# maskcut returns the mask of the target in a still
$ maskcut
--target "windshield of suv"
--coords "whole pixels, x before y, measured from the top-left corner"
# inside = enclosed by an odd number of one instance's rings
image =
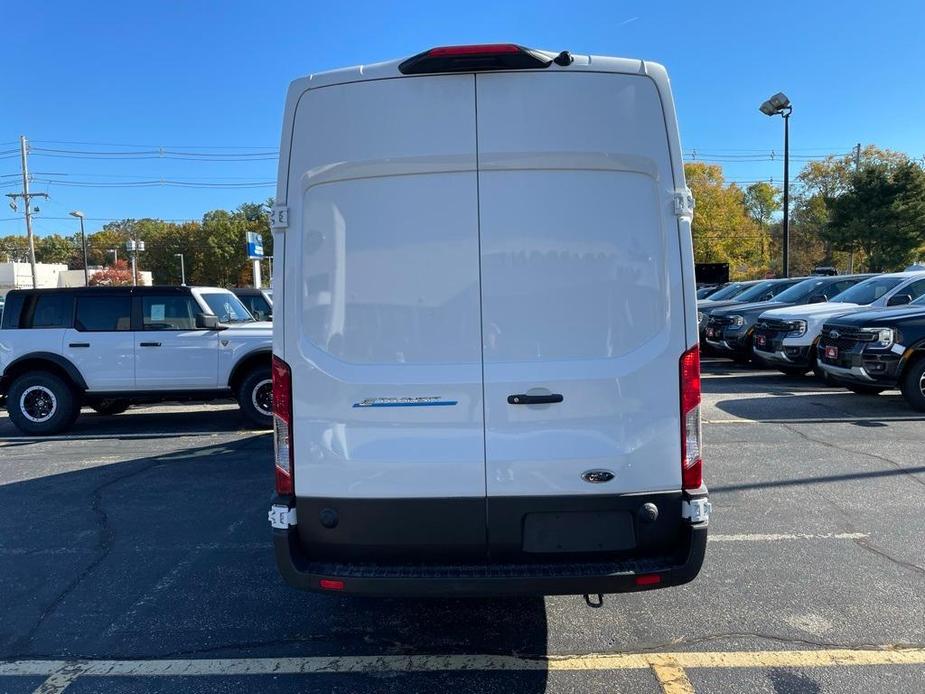
[[[741,293],[735,296],[735,299],[740,302],[749,302],[760,301],[762,297],[769,293],[773,295],[776,285],[776,281],[764,281],[750,287]]]
[[[225,323],[252,322],[255,320],[243,304],[235,295],[230,292],[211,292],[199,294],[213,313],[218,317],[220,322]]]
[[[869,305],[900,284],[903,280],[899,278],[875,277],[864,281],[844,291],[829,300],[833,302],[850,303],[860,305]]]
[[[818,288],[829,283],[825,280],[816,278],[811,278],[798,283],[782,292],[775,297],[775,301],[787,303],[798,303],[808,297]]]
[[[707,300],[723,300],[732,298],[749,287],[741,283],[732,283],[709,295]]]

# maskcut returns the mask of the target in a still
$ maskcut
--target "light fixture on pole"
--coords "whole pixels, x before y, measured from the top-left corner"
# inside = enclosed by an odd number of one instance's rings
[[[179,258],[180,260],[181,282],[181,286],[186,286],[185,277],[184,255],[181,253],[175,253],[174,256]]]
[[[89,286],[88,259],[87,242],[84,227],[84,212],[75,210],[70,212],[70,215],[79,219],[80,221],[80,225],[82,245],[83,255],[83,261],[85,280],[85,286]]]
[[[783,277],[789,277],[789,156],[789,118],[792,111],[792,106],[788,97],[780,91],[761,104],[759,110],[768,116],[782,115],[784,122],[784,167],[783,200],[782,243],[783,265]]]
[[[130,239],[126,243],[126,249],[131,255],[131,264],[132,286],[137,286],[137,253],[145,251],[145,241]]]

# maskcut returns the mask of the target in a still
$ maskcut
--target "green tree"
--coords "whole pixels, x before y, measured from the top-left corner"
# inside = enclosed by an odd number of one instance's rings
[[[65,237],[58,234],[53,234],[48,236],[36,237],[34,241],[36,261],[43,263],[63,263],[74,269],[79,269],[83,267],[82,247],[79,234],[71,237]]]
[[[749,216],[757,223],[766,228],[770,226],[774,214],[782,209],[781,202],[781,191],[771,184],[763,181],[749,185],[745,190],[744,197],[744,203]]]
[[[867,165],[851,178],[848,190],[829,202],[829,221],[822,233],[836,248],[847,251],[864,251],[870,271],[899,270],[914,258],[918,250],[925,242],[925,172],[920,164],[905,160],[900,163],[878,162]]]
[[[0,259],[6,262],[29,262],[28,239],[23,235],[9,235],[11,236],[0,237]]]
[[[202,270],[202,279],[204,283],[219,286],[230,286],[237,283],[247,261],[245,254],[245,233],[247,229],[247,221],[242,214],[229,212],[225,210],[215,210],[206,213],[203,217],[202,228],[203,248],[209,260]]]

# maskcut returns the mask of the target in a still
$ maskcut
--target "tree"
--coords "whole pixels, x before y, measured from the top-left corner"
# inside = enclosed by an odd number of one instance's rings
[[[79,260],[79,268],[83,267],[82,247],[78,237],[64,237],[58,234],[53,234],[48,236],[36,237],[34,241],[36,261],[43,263],[58,263],[69,264]]]
[[[769,234],[747,213],[745,193],[735,184],[726,185],[721,166],[702,163],[690,163],[685,165],[686,178],[695,198],[696,204],[692,228],[696,262],[729,262],[730,274],[736,278],[750,278],[764,275],[769,267]]]
[[[247,222],[243,215],[229,212],[225,210],[215,210],[204,214],[202,223],[203,241],[203,249],[210,259],[202,271],[202,278],[205,283],[220,286],[231,286],[237,282],[246,262],[245,249],[245,232],[247,228]]]
[[[878,162],[867,165],[851,177],[848,190],[829,202],[829,221],[824,228],[823,236],[837,248],[847,251],[863,251],[866,256],[869,269],[876,272],[891,269],[900,269],[914,259],[919,248],[925,244],[925,173],[922,166],[907,159],[897,164],[893,162]]]
[[[750,185],[746,188],[744,196],[744,203],[749,216],[757,223],[766,228],[770,226],[774,214],[782,209],[780,200],[781,194],[779,190],[770,183],[761,181]]]
[[[124,286],[132,284],[132,273],[128,266],[127,261],[121,259],[113,265],[93,274],[90,278],[89,283],[90,286]],[[140,275],[136,275],[136,283],[141,284],[141,279]]]

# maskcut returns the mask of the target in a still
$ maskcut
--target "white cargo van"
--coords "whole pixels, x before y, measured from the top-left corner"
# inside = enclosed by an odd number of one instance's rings
[[[690,227],[693,202],[685,183],[675,112],[666,71],[659,65],[637,60],[550,53],[507,45],[440,47],[407,59],[310,75],[290,85],[283,126],[276,206],[271,214],[274,237],[274,393],[277,494],[270,513],[279,570],[290,584],[305,589],[376,595],[590,594],[649,589],[685,583],[696,576],[704,558],[709,507],[701,470],[700,383],[694,273]]]

